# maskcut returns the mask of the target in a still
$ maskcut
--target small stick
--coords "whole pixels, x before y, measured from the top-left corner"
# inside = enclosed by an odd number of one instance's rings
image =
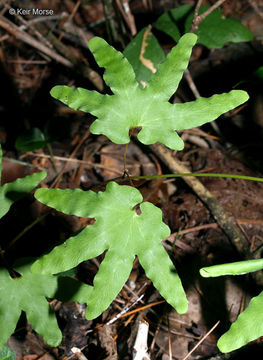
[[[251,6],[257,14],[258,15],[263,19],[263,14],[260,10],[258,6],[254,0],[248,0],[248,1]]]
[[[125,314],[134,306],[144,297],[144,294],[143,294],[137,299],[136,300],[136,301],[129,306],[128,306],[125,308],[113,318],[106,323],[106,325],[110,325],[116,321]]]
[[[37,166],[29,163],[14,159],[5,157],[2,157],[2,160],[15,163],[20,165],[33,168],[37,168],[38,170],[45,171],[46,169],[42,167]]]
[[[0,15],[0,27],[4,28],[4,29],[18,39],[26,43],[42,52],[55,60],[68,67],[72,67],[73,65],[70,61],[55,52],[51,49],[41,43],[34,38],[30,35],[23,31],[17,26],[10,21],[4,17]]]
[[[200,98],[201,96],[199,92],[199,91],[196,86],[188,69],[186,69],[184,75],[185,73],[185,77],[189,86],[193,93],[196,99]]]
[[[73,9],[69,17],[68,21],[72,20],[78,10],[78,9],[81,4],[81,0],[78,0]]]
[[[200,22],[198,14],[200,8],[202,3],[202,0],[198,0],[197,4],[194,11],[194,15],[192,24],[192,28],[191,28],[190,32],[195,32],[193,31],[197,30],[198,26]]]
[[[80,349],[76,347],[72,347],[71,350],[78,358],[80,360],[88,360],[85,356],[81,351]]]
[[[197,30],[200,23],[202,21],[212,12],[226,1],[224,0],[219,0],[206,11],[200,15],[198,15],[199,10],[202,3],[202,0],[198,0],[197,4],[194,11],[194,15],[192,25],[190,32],[193,32]],[[251,0],[247,0],[250,2],[251,6],[253,6],[252,3],[253,1]]]
[[[130,29],[132,37],[133,36],[135,36],[137,32],[137,31],[133,14],[132,14],[130,9],[129,2],[126,0],[122,0],[122,5],[120,1],[121,0],[116,0],[116,3],[125,21]]]
[[[220,322],[219,320],[208,332],[205,336],[201,339],[200,340],[194,347],[183,359],[184,360],[188,359],[189,357],[196,349],[210,334],[219,324]]]
[[[160,304],[165,303],[165,300],[162,300],[155,302],[141,307],[134,310],[129,311],[129,312],[122,315],[121,316],[121,317],[125,317],[135,313],[138,312],[139,312],[148,308],[150,308],[154,306],[156,306]]]
[[[215,4],[210,7],[209,9],[199,16],[199,23],[203,20],[212,12],[226,1],[227,0],[218,0]]]
[[[149,324],[145,321],[140,321],[139,324],[138,330],[134,346],[134,353],[133,360],[142,360],[146,359],[150,360],[149,354],[147,352],[148,349],[147,342],[149,328]]]
[[[182,230],[180,230],[180,236],[182,235],[196,231],[198,231],[211,228],[219,228],[219,230],[221,230],[219,227],[218,223],[211,223],[207,224],[201,225],[195,227],[189,228]],[[234,222],[241,225],[253,224],[256,225],[261,225],[263,224],[263,220],[257,219],[233,219],[233,223]],[[179,232],[175,232],[170,235],[170,236],[163,240],[168,240],[172,241],[172,238],[176,236],[178,233]]]
[[[57,176],[53,182],[50,187],[58,188],[60,181],[67,167],[69,162],[67,161],[60,172]],[[83,137],[79,142],[73,151],[70,156],[70,158],[73,158],[76,153],[81,146],[83,144],[90,134],[89,130],[88,129]]]
[[[42,36],[43,35],[32,26],[31,27],[32,23],[31,21],[27,21],[20,15],[15,13],[15,17],[24,25],[21,25],[19,28],[20,30],[24,30],[28,27],[30,27],[34,34],[35,35],[37,36],[39,40],[43,42],[47,47],[51,48],[54,47],[50,43],[46,38]],[[11,6],[8,4],[6,5],[9,10],[11,9]],[[39,17],[40,20],[43,17]],[[46,18],[48,18],[47,16]]]
[[[170,327],[169,318],[167,315],[167,319],[168,333],[168,340],[169,356],[169,360],[172,360],[173,357],[172,352],[172,347],[171,336]]]

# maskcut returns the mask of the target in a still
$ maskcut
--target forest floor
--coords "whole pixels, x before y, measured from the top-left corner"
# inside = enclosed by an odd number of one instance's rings
[[[51,98],[48,91],[58,83],[103,91],[102,70],[97,67],[87,47],[87,41],[96,34],[109,41],[109,35],[114,27],[119,41],[112,44],[121,50],[132,40],[131,31],[139,31],[155,21],[163,12],[187,3],[195,5],[194,1],[173,0],[148,1],[139,0],[129,1],[130,13],[127,19],[120,10],[121,1],[112,1],[115,7],[106,8],[111,1],[28,0],[26,1],[0,1],[0,70],[1,86],[0,111],[0,139],[4,155],[2,183],[9,182],[41,169],[49,173],[41,186],[60,188],[104,189],[100,183],[123,175],[123,162],[124,146],[111,143],[106,137],[92,135],[88,129],[94,117],[80,111],[73,111]],[[260,288],[251,277],[204,279],[199,276],[200,267],[220,263],[240,260],[242,256],[215,220],[213,214],[191,187],[181,178],[133,182],[147,200],[162,209],[164,222],[171,228],[172,236],[163,242],[178,270],[189,301],[189,311],[181,316],[165,302],[147,277],[136,258],[130,278],[116,299],[100,317],[92,321],[85,320],[85,307],[77,303],[61,303],[53,299],[50,304],[55,311],[63,334],[62,344],[57,348],[49,348],[22,315],[16,331],[7,344],[16,351],[17,359],[25,360],[78,359],[72,352],[73,347],[79,348],[87,359],[131,359],[139,322],[144,319],[149,324],[148,351],[151,360],[184,359],[194,347],[220,319],[219,326],[189,355],[187,359],[236,359],[259,358],[263,351],[262,338],[231,354],[221,354],[216,344],[218,338],[238,316],[252,296],[259,293]],[[255,83],[250,76],[263,64],[263,30],[262,11],[263,1],[228,1],[220,7],[225,16],[235,18],[251,30],[256,40],[246,43],[229,43],[220,49],[209,49],[201,45],[195,46],[189,68],[195,85],[203,97],[230,90],[238,84],[250,94],[250,100],[244,106],[224,115],[212,126],[208,124],[199,129],[182,132],[185,149],[172,155],[192,172],[238,174],[262,177],[263,154],[263,105],[262,82]],[[245,238],[250,252],[254,252],[263,245],[263,184],[236,179],[200,177],[200,181],[213,195]],[[15,242],[8,255],[11,260],[24,256],[38,256],[51,247],[90,224],[90,219],[65,215],[53,210]],[[1,221],[1,232],[8,235],[0,241],[2,249],[33,222],[47,212],[47,207],[35,200],[32,194],[17,202]],[[132,140],[127,149],[126,167],[131,175],[165,174],[173,172],[152,149],[148,150]],[[36,127],[49,136],[56,171],[48,147],[22,152],[16,151],[15,144],[18,137]],[[90,285],[103,256],[87,261],[79,266],[77,277]],[[35,21],[32,15],[10,15],[9,8],[33,9],[51,9],[55,14],[42,21]],[[178,88],[178,97],[184,101],[195,100],[185,77]],[[174,45],[172,39],[153,30],[166,52]],[[50,50],[50,54],[46,53],[25,38],[26,33]],[[129,306],[135,313],[127,313],[109,325],[104,325]],[[1,26],[2,18],[8,19],[16,27],[8,31]],[[259,7],[257,13],[250,3],[256,3]],[[203,1],[204,5],[211,5],[216,1]],[[23,33],[16,29],[24,25]],[[142,294],[142,299],[132,306]]]

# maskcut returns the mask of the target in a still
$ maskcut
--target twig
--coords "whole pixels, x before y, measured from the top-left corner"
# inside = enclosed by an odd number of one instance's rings
[[[18,39],[26,43],[42,52],[58,62],[68,67],[72,67],[73,65],[70,61],[61,56],[51,49],[41,43],[34,38],[33,37],[22,30],[17,26],[10,21],[4,17],[0,15],[0,27],[4,28],[5,30],[14,36]]]
[[[57,176],[53,182],[50,186],[51,188],[53,187],[57,188],[59,185],[61,179],[69,163],[68,161],[67,161],[60,172]],[[73,151],[70,156],[72,159],[78,150],[88,137],[90,133],[89,130],[88,130],[83,137],[79,142]]]
[[[171,337],[170,324],[168,314],[167,317],[167,322],[168,338],[168,342],[169,356],[169,360],[172,360],[173,357],[172,352],[172,344]]]
[[[199,25],[201,21],[202,21],[212,12],[226,1],[227,0],[219,0],[206,11],[199,16]]]
[[[32,25],[32,20],[27,21],[20,15],[16,13],[14,15],[23,25],[20,26],[19,29],[24,31],[27,27],[30,27],[34,34],[35,35],[36,35],[38,39],[44,43],[47,47],[52,48],[52,46],[48,40],[42,36],[42,34],[37,31]],[[5,5],[10,11],[11,7],[9,4],[5,4]],[[41,19],[44,17],[42,16],[33,20],[33,21],[36,20]],[[47,18],[46,16],[45,18]]]
[[[64,23],[63,28],[64,32],[63,33],[63,37],[69,38],[68,39],[76,44],[76,40],[77,41],[84,47],[88,49],[89,49],[88,42],[94,35],[90,32],[85,30],[85,31],[80,27],[76,25],[76,24],[69,20],[68,20]]]
[[[84,355],[79,348],[75,347],[72,347],[71,350],[77,357],[79,360],[88,360]]]
[[[254,0],[248,0],[249,3],[254,10],[257,14],[258,15],[263,19],[263,15],[262,10],[261,12],[258,6]]]
[[[111,13],[111,1],[109,0],[102,0],[103,6],[103,10],[105,18],[106,31],[109,39],[110,43],[117,41],[118,36],[115,27],[115,25],[112,14]]]
[[[49,30],[46,26],[45,24],[39,23],[37,24],[36,25],[37,29],[44,35],[48,34],[49,38],[49,40],[59,53],[60,52],[66,58],[70,61],[71,66],[75,66],[78,71],[81,72],[82,76],[86,77],[95,85],[98,90],[103,90],[104,84],[103,86],[103,81],[101,77],[97,72],[92,69],[91,69],[89,65],[85,63],[85,64],[80,61],[79,57],[75,56],[73,52],[65,45],[56,36],[49,32]]]
[[[114,323],[116,321],[126,313],[134,306],[140,301],[141,301],[144,296],[144,294],[143,294],[135,300],[136,301],[131,304],[131,305],[126,307],[119,313],[113,318],[106,323],[106,325],[110,325]]]
[[[22,165],[23,166],[34,168],[39,169],[37,170],[45,171],[46,169],[42,167],[37,166],[29,163],[14,159],[6,157],[2,157],[2,161],[3,160],[10,162],[11,162]]]
[[[131,35],[134,36],[136,35],[137,31],[134,17],[130,10],[129,1],[127,0],[116,0],[116,3],[123,17],[131,32]]]
[[[133,360],[142,360],[146,359],[150,360],[150,358],[147,352],[148,349],[147,342],[148,335],[149,325],[146,321],[139,321],[138,331],[137,334],[134,346],[134,353]]]
[[[103,165],[86,160],[82,160],[73,158],[69,158],[57,156],[53,156],[54,160],[57,160],[65,162],[73,162],[85,165],[96,168],[106,169],[114,173],[122,175],[123,173],[124,172],[120,170],[109,165]],[[50,155],[44,154],[35,153],[31,152],[27,152],[25,155],[33,156],[36,157],[41,158],[45,158],[50,159]],[[46,170],[46,169],[38,167],[37,168],[41,170]],[[131,165],[127,165],[128,168],[133,166]],[[33,167],[34,167],[34,165],[30,165]]]
[[[202,3],[202,0],[198,0],[197,4],[194,11],[194,15],[192,25],[190,32],[193,32],[197,30],[200,23],[202,21],[212,12],[226,1],[227,0],[219,0],[206,11],[200,15],[198,15],[199,10]],[[251,1],[253,0],[248,0]]]
[[[207,333],[193,348],[183,359],[184,360],[188,359],[189,357],[197,348],[210,334],[219,324],[220,322],[219,320]]]
[[[81,0],[78,0],[73,9],[69,17],[69,20],[72,20],[78,10],[78,9],[81,4]]]
[[[200,98],[201,95],[200,95],[199,91],[196,86],[188,69],[186,69],[184,74],[188,84],[194,95],[196,99]]]
[[[184,229],[185,230],[180,230],[180,232],[175,232],[165,239],[163,240],[168,240],[172,241],[173,238],[179,233],[180,236],[193,232],[208,229],[213,228],[217,228],[219,227],[218,223],[210,223],[208,224],[200,225],[195,227]],[[232,221],[236,223],[236,224],[243,225],[252,224],[257,225],[261,225],[263,224],[263,220],[257,219],[237,219]]]
[[[165,300],[161,300],[147,305],[145,305],[139,308],[129,311],[129,312],[122,315],[121,314],[121,318],[124,317],[126,317],[133,314],[154,306],[156,306],[165,302]]]
[[[198,14],[200,8],[202,3],[202,0],[198,0],[197,4],[194,11],[194,15],[192,24],[192,28],[191,28],[190,32],[194,32],[197,29],[200,22]]]
[[[184,74],[188,84],[194,95],[196,99],[200,98],[201,96],[198,89],[195,84],[189,70],[187,69],[186,69]],[[212,121],[210,124],[213,129],[217,134],[221,136],[222,135],[220,130],[216,123],[216,121]]]
[[[42,17],[30,20],[27,23],[22,17],[23,25],[22,27],[18,27],[10,21],[5,18],[6,17],[0,16],[0,25],[17,38],[23,41],[36,48],[45,54],[57,61],[68,67],[72,67],[75,66],[78,71],[81,72],[82,76],[86,77],[95,85],[98,90],[102,91],[104,87],[103,81],[101,77],[97,72],[90,68],[88,64],[80,61],[79,57],[75,56],[74,53],[55,36],[49,30],[46,25],[41,22]],[[29,35],[22,30],[29,26],[41,37],[42,41],[46,42],[56,49],[61,55],[58,54],[53,50],[39,42],[33,37]],[[63,12],[58,18],[63,18],[69,14]],[[48,35],[49,41],[45,40],[45,35]],[[23,2],[18,2],[19,6],[23,6]],[[73,12],[77,9],[77,3],[73,10]],[[52,16],[47,18],[51,20]],[[36,27],[33,27],[33,22]],[[6,22],[2,24],[4,20]],[[0,39],[3,40],[3,37]]]

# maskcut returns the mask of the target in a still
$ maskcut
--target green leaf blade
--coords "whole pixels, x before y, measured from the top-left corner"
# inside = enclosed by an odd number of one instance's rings
[[[60,101],[71,108],[75,110],[80,110],[84,112],[89,112],[92,114],[96,110],[98,106],[103,100],[103,95],[95,91],[91,91],[86,89],[80,88],[71,88],[67,86],[61,85],[57,85],[51,89],[50,93],[52,97]]]
[[[177,22],[186,16],[190,10],[191,10],[192,6],[187,4],[185,4],[175,9],[173,9],[161,15],[153,25],[153,26],[159,30],[164,32],[168,35],[172,37],[176,42],[178,42],[180,38],[180,32],[176,23]]]
[[[129,96],[131,93],[135,92],[138,87],[138,83],[135,79],[135,74],[133,68],[121,52],[116,51],[113,47],[109,46],[106,41],[98,37],[93,37],[89,42],[89,47],[93,54],[97,62],[100,66],[105,68],[104,79],[106,83],[110,86],[114,94]]]
[[[143,265],[163,296],[180,312],[186,311],[187,303],[182,286],[175,269],[171,271],[173,265],[161,244],[161,240],[170,234],[170,230],[162,221],[162,215],[160,209],[149,203],[142,203],[141,208],[141,216],[136,213],[135,206],[141,203],[142,197],[138,190],[129,186],[122,186],[110,181],[106,187],[106,191],[95,194],[90,191],[86,192],[82,191],[83,197],[88,196],[95,197],[94,201],[86,203],[86,214],[92,215],[95,219],[95,224],[88,226],[76,236],[69,239],[63,244],[56,247],[51,252],[35,262],[31,268],[34,273],[58,273],[74,267],[83,260],[87,260],[100,254],[107,250],[106,255],[94,280],[94,286],[89,298],[87,312],[88,319],[96,317],[104,311],[115,298],[127,279],[131,270],[133,260],[136,254],[142,259]],[[49,190],[39,191],[35,195],[47,205],[53,205],[57,208],[56,192],[58,196],[58,203],[62,204],[61,200],[65,192],[65,199],[69,200],[68,194],[76,194],[78,199],[80,192],[73,191],[68,193],[64,190],[52,190],[48,197]],[[157,266],[158,271],[150,269],[151,254],[155,254],[154,261],[160,256],[163,263]],[[176,293],[176,300],[172,299]],[[67,212],[70,207],[66,205]],[[74,199],[70,199],[76,204]],[[169,293],[173,289],[172,295]]]
[[[161,217],[161,211],[149,203],[142,203],[141,208],[142,213],[139,219],[139,231],[141,235],[140,246],[137,246],[138,252],[137,252],[139,260],[145,271],[147,277],[151,279],[155,287],[166,300],[170,304],[181,314],[187,311],[188,304],[182,284],[174,266],[168,255],[160,241],[156,238],[156,234],[160,235],[160,237],[164,239],[170,235],[170,229],[164,224],[157,229],[154,224],[159,224]],[[155,246],[150,246],[153,238],[155,241]]]
[[[106,245],[106,241],[103,241],[103,234],[99,235],[96,230],[97,230],[97,226],[93,225],[94,226],[89,226],[81,231],[78,235],[69,238],[62,244],[55,247],[49,254],[45,255],[39,259],[32,265],[31,270],[33,273],[48,274],[55,274],[69,270],[81,263],[82,261],[93,258],[102,254],[105,249]],[[76,241],[78,245],[76,247]]]
[[[32,325],[34,329],[38,332],[49,345],[55,347],[59,345],[62,339],[61,333],[57,323],[55,314],[51,309],[45,297],[55,298],[55,293],[59,300],[66,295],[60,296],[62,291],[58,284],[58,277],[39,274],[31,274],[30,269],[33,259],[29,259],[21,259],[15,265],[15,270],[22,276],[17,278],[11,278],[8,272],[2,268],[0,270],[0,291],[1,295],[0,300],[0,344],[4,344],[12,334],[15,329],[18,320],[22,311],[25,311],[28,320]],[[73,279],[75,285],[67,299],[73,301],[85,300],[86,302],[91,291],[91,287]],[[66,283],[72,284],[71,279]],[[66,293],[64,288],[63,293]]]
[[[47,142],[45,138],[44,133],[38,128],[33,128],[28,131],[24,133],[19,136],[18,137],[15,144],[16,149],[23,152],[32,151],[39,149],[46,146]]]
[[[258,338],[263,335],[263,315],[262,311],[263,305],[263,291],[257,296],[252,299],[249,305],[245,311],[240,314],[235,322],[231,326],[229,330],[222,336],[220,338],[217,344],[221,352],[226,353],[237,349]]]
[[[95,277],[93,286],[93,290],[90,295],[86,313],[86,319],[91,320],[99,316],[111,303],[115,299],[117,295],[121,290],[128,278],[132,269],[133,261],[135,256],[130,252],[129,254],[127,247],[123,246],[121,253],[120,248],[109,250],[108,251]]]
[[[57,324],[55,315],[50,311],[48,303],[45,298],[46,292],[43,293],[41,285],[47,280],[45,287],[48,286],[50,291],[54,290],[56,283],[56,279],[47,279],[42,275],[27,275],[12,280],[6,270],[2,269],[0,271],[0,290],[2,295],[8,293],[8,296],[1,295],[0,306],[0,343],[3,344],[8,340],[14,330],[22,310],[26,312],[28,316],[28,319],[37,332],[52,346],[56,346],[62,341],[62,336]]]
[[[229,275],[241,275],[256,271],[263,269],[263,259],[256,259],[254,260],[243,261],[216,265],[202,268],[200,271],[201,276],[206,277],[215,277]]]
[[[194,46],[197,40],[197,36],[192,33],[188,33],[181,37],[178,43],[170,52],[167,57],[166,61],[158,66],[157,72],[150,82],[146,88],[146,94],[147,92],[153,96],[157,97],[158,93],[158,100],[168,101],[177,89],[184,72],[188,65],[193,46]]]
[[[37,303],[29,302],[27,297],[26,303],[24,302],[20,305],[26,313],[28,321],[31,323],[36,332],[40,334],[47,343],[53,347],[57,347],[61,343],[62,339],[62,335],[57,323],[55,313],[51,311],[48,305],[47,301],[44,297],[38,299]],[[31,291],[33,290],[31,287]]]
[[[75,190],[67,189],[63,190],[59,189],[54,189],[40,188],[35,193],[35,198],[39,201],[51,207],[56,209],[58,211],[62,211],[66,214],[71,215],[73,214],[77,216],[86,217],[90,216],[90,212],[93,208],[93,205],[96,200],[97,195],[93,192],[84,192],[79,189],[73,189]],[[89,210],[88,212],[87,207]]]
[[[198,43],[199,43],[209,48],[222,48],[226,43],[231,42],[237,43],[238,42],[245,42],[253,40],[253,36],[250,30],[244,26],[238,21],[234,19],[225,18],[222,13],[220,9],[216,9],[211,13],[199,24],[197,32],[198,38]],[[185,24],[185,30],[189,31],[191,27],[193,17],[193,13],[187,17]],[[207,6],[201,6],[199,10],[199,15],[200,15],[210,8]]]
[[[0,360],[16,360],[16,353],[9,347],[4,345],[0,347]]]
[[[233,109],[247,101],[249,98],[248,94],[244,91],[240,90],[233,90],[228,93],[218,94],[213,95],[209,98],[205,98],[201,97],[194,101],[182,104],[173,104],[173,111],[174,127],[179,130],[188,129],[199,126],[212,121],[216,119],[221,115],[228,111]]]

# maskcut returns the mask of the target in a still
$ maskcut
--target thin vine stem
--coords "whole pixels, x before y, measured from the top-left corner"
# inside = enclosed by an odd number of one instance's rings
[[[161,178],[168,178],[189,177],[208,177],[223,178],[227,178],[243,180],[250,181],[263,182],[263,178],[242,175],[232,174],[208,173],[178,173],[176,174],[169,174],[142,176],[131,176],[127,174],[128,175],[124,177],[124,176],[114,178],[89,187],[89,191],[90,190],[96,187],[105,185],[111,181],[122,182],[123,182],[127,181],[127,177],[128,177],[129,182],[130,181],[132,186],[134,186],[133,182],[131,181],[142,180],[149,180]]]
[[[176,174],[164,174],[160,175],[140,176],[129,176],[131,180],[148,180],[162,178],[174,178],[191,176],[196,177],[209,177],[224,178],[228,178],[244,180],[251,181],[263,182],[263,178],[242,175],[232,174],[211,173],[178,173]],[[119,181],[124,180],[123,177],[118,177],[113,179],[106,182],[104,183],[106,183],[110,181]]]

